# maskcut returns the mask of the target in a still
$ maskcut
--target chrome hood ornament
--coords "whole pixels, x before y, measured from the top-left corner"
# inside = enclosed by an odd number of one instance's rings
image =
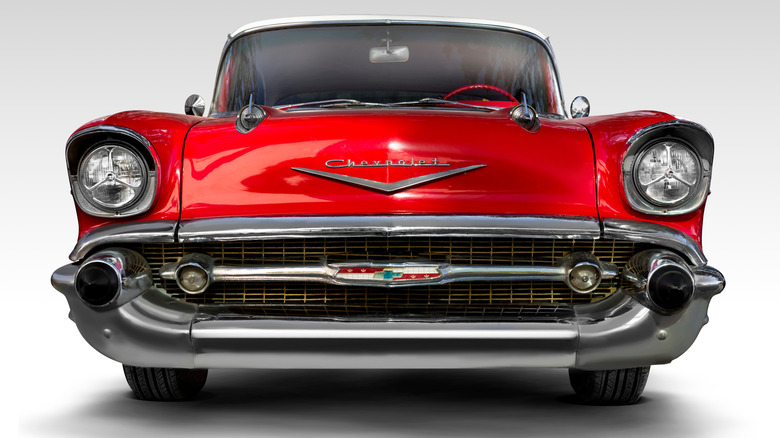
[[[366,188],[389,194],[432,182],[452,176],[481,168],[487,166],[484,164],[479,164],[460,168],[443,171],[402,180],[392,183],[388,183],[362,178],[311,169],[294,167],[290,169],[300,172]],[[356,165],[352,166],[342,165],[333,166],[334,162],[338,161],[343,162],[343,160],[329,160],[327,164],[332,164],[327,167],[381,167],[398,166],[399,164],[389,161],[375,166],[371,165]],[[423,166],[433,166],[433,164],[423,164]],[[438,166],[443,166],[443,164],[438,164]]]

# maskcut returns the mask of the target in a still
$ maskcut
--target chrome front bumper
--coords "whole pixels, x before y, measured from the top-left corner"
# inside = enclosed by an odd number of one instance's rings
[[[611,369],[666,363],[676,358],[688,349],[707,320],[707,309],[711,298],[722,290],[725,282],[719,271],[705,266],[695,267],[695,294],[684,309],[671,315],[658,314],[620,290],[601,302],[575,306],[573,316],[553,321],[493,322],[334,321],[252,318],[201,312],[196,306],[178,301],[152,286],[144,286],[106,309],[97,309],[85,304],[76,293],[74,282],[78,265],[60,267],[52,276],[53,286],[65,295],[71,308],[71,316],[84,338],[99,352],[119,362],[135,366],[190,368],[446,368],[499,367],[561,367],[587,369]]]

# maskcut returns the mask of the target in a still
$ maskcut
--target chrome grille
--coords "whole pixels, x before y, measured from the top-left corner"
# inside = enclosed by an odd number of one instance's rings
[[[166,263],[175,262],[185,254],[196,252],[207,254],[223,265],[269,265],[315,263],[337,263],[373,261],[401,261],[422,260],[455,265],[528,265],[551,266],[560,258],[572,252],[584,251],[622,268],[633,254],[640,250],[635,243],[614,240],[481,238],[452,237],[352,237],[223,242],[183,243],[147,243],[130,247],[143,254],[151,266],[156,284],[178,299],[206,306],[217,305],[243,313],[286,316],[376,316],[419,315],[457,317],[513,318],[559,312],[573,304],[593,302],[604,298],[616,291],[618,279],[606,280],[591,294],[575,294],[564,283],[544,281],[475,282],[387,289],[383,288],[300,282],[249,282],[212,284],[205,293],[190,296],[179,290],[175,282],[159,279],[159,268]]]

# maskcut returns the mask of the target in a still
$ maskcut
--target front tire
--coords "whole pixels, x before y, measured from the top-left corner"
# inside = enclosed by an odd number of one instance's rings
[[[610,370],[590,371],[574,369],[569,369],[570,384],[581,401],[587,404],[602,405],[625,405],[634,404],[640,399],[649,375],[650,366],[633,368]]]
[[[200,392],[206,381],[208,370],[202,369],[149,368],[123,365],[124,374],[128,384],[137,398],[142,400],[161,401],[176,401],[192,399]]]

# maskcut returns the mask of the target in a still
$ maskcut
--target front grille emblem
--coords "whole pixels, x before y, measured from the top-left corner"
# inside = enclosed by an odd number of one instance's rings
[[[338,280],[353,282],[378,282],[382,283],[391,282],[417,281],[435,279],[441,277],[442,273],[439,265],[431,264],[409,263],[385,265],[372,264],[360,265],[340,266],[335,276]]]

